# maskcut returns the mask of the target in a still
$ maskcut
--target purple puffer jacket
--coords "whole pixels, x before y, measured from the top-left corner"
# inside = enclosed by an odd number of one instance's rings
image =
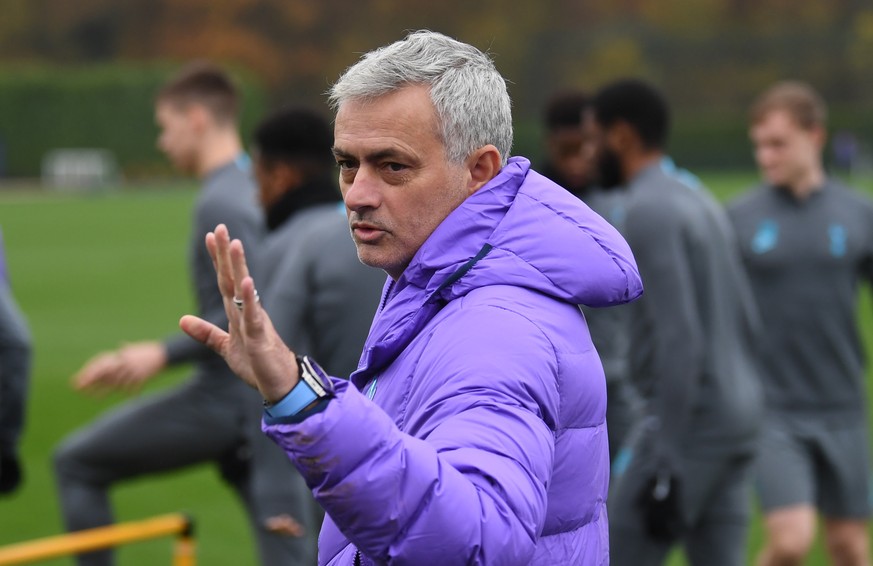
[[[350,382],[335,380],[338,396],[322,411],[297,424],[264,425],[264,430],[289,453],[327,514],[319,540],[319,564],[500,565],[599,565],[608,563],[606,500],[609,472],[605,420],[605,383],[602,367],[577,304],[604,306],[630,302],[643,292],[632,252],[618,233],[574,197],[531,169],[524,158],[513,158],[500,174],[451,213],[426,241],[396,284],[389,280],[357,370]]]

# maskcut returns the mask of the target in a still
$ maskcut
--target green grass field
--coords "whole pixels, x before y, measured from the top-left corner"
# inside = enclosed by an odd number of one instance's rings
[[[14,291],[29,320],[35,341],[35,365],[32,377],[28,421],[22,447],[27,476],[25,486],[12,497],[0,499],[0,545],[58,534],[61,529],[51,463],[52,448],[67,434],[126,398],[117,394],[95,399],[71,391],[69,377],[94,353],[133,340],[157,338],[176,331],[178,318],[191,309],[186,264],[189,218],[195,193],[191,185],[72,195],[34,191],[0,191],[0,218]],[[112,493],[119,521],[139,519],[174,511],[187,511],[197,520],[198,554],[201,565],[255,565],[251,536],[241,507],[213,469],[208,466],[121,484]],[[120,551],[121,566],[152,566],[170,563],[170,540],[165,539],[129,545]],[[714,174],[701,177],[723,199],[755,181],[751,175]],[[155,380],[145,392],[169,386],[185,378],[183,367]],[[862,317],[869,351],[873,352],[869,298],[865,294]],[[750,557],[760,545],[760,521],[757,517],[751,534]],[[808,564],[825,564],[820,544]],[[70,559],[58,559],[45,564],[73,564]],[[674,566],[684,563],[678,554],[670,563]]]

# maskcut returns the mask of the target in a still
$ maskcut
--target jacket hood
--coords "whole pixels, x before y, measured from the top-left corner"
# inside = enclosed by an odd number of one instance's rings
[[[362,358],[362,367],[382,366],[390,361],[445,304],[478,288],[491,285],[509,285],[527,288],[569,303],[600,307],[626,303],[642,295],[642,285],[635,261],[628,245],[615,229],[572,194],[530,168],[530,161],[521,157],[513,157],[494,179],[468,198],[443,221],[420,248],[400,278],[394,283],[389,279]]]
[[[470,197],[444,220],[422,246],[398,282],[397,291],[406,284],[421,288],[429,295],[437,291],[446,302],[461,296],[478,287],[504,284],[529,288],[564,301],[594,307],[614,305],[631,301],[642,293],[642,285],[630,248],[615,229],[572,194],[531,169],[528,159],[514,157],[493,180]],[[456,273],[478,255],[482,256],[467,267],[460,277]]]

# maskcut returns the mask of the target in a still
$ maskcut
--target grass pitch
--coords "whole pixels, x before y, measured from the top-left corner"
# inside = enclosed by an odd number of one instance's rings
[[[12,497],[0,499],[0,545],[62,533],[51,459],[53,447],[69,432],[85,424],[126,397],[118,394],[94,399],[71,390],[69,377],[93,354],[128,341],[159,338],[177,331],[177,319],[194,305],[187,272],[187,241],[195,189],[189,187],[81,195],[33,194],[0,194],[0,226],[3,230],[10,276],[16,296],[27,317],[34,337],[35,353],[26,429],[22,446],[27,483]],[[140,519],[172,511],[187,511],[195,518],[200,564],[254,564],[254,551],[242,508],[214,469],[207,466],[121,484],[112,492],[118,521]],[[118,563],[128,566],[170,564],[171,541],[163,539],[122,547]],[[180,368],[154,379],[141,394],[172,385],[185,377],[185,368]],[[45,564],[73,564],[71,559],[57,559]]]

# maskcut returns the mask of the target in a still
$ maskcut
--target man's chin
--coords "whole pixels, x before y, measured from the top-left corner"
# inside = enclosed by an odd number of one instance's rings
[[[181,173],[185,175],[196,175],[196,168],[194,163],[190,160],[185,159],[180,157],[176,158],[171,157],[170,160],[176,170]]]
[[[356,240],[355,242],[357,250],[357,254],[359,259],[362,263],[371,267],[380,268],[382,267],[382,263],[372,244],[362,243]]]
[[[406,265],[398,266],[397,262],[390,259],[379,253],[375,246],[371,245],[362,245],[357,243],[357,253],[359,261],[367,266],[385,271],[387,274],[396,279],[399,275],[405,269]]]
[[[781,186],[786,185],[788,181],[783,176],[776,173],[767,173],[766,171],[762,173],[762,177],[767,184],[774,186]]]

